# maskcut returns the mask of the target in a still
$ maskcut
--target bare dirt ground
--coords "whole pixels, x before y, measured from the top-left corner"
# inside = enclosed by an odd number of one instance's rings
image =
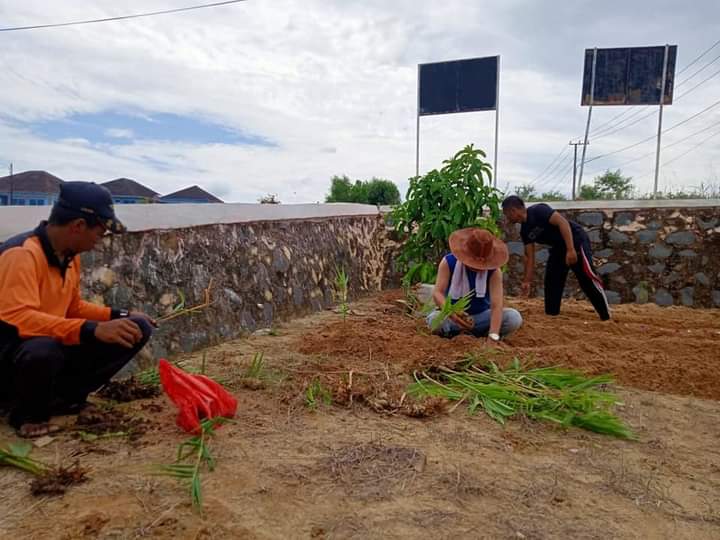
[[[462,405],[456,409],[414,406],[401,395],[414,370],[451,362],[469,352],[482,352],[482,342],[465,335],[450,341],[428,335],[417,321],[403,315],[395,302],[400,293],[388,292],[357,302],[346,323],[336,313],[326,312],[282,325],[270,333],[225,343],[205,351],[209,374],[225,379],[240,403],[236,422],[222,427],[210,444],[217,461],[216,471],[203,475],[204,515],[192,509],[187,488],[174,479],[149,475],[151,464],[172,462],[177,445],[186,437],[174,425],[175,410],[164,396],[117,404],[114,408],[145,421],[136,436],[82,440],[70,429],[31,455],[50,463],[79,464],[88,469],[88,480],[55,497],[32,497],[27,474],[0,468],[0,538],[433,538],[720,538],[720,406],[718,402],[720,323],[717,310],[662,309],[651,306],[617,306],[612,323],[598,322],[588,303],[567,302],[560,318],[547,318],[539,301],[511,301],[523,314],[527,324],[509,340],[509,347],[494,357],[501,363],[514,354],[540,364],[562,364],[592,373],[612,371],[622,386],[616,389],[626,403],[616,411],[638,434],[639,441],[623,441],[574,429],[567,431],[523,420],[512,420],[504,427],[482,414],[470,417]],[[238,381],[255,352],[263,352],[270,377],[253,391]],[[305,406],[307,385],[316,379],[332,391],[334,404],[312,411]],[[12,432],[4,424],[0,429],[0,442],[14,439]],[[199,366],[202,351],[186,357]]]

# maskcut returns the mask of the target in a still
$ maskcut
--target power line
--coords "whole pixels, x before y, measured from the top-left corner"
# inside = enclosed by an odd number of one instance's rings
[[[558,171],[567,166],[571,163],[572,159],[572,154],[571,152],[562,160],[558,161],[554,167],[550,170],[548,172],[544,180],[539,179],[531,183],[531,185],[534,185],[543,183],[547,183]]]
[[[675,85],[675,89],[676,89],[681,86],[687,82],[706,69],[713,64],[719,59],[720,59],[720,55],[718,55],[712,60],[704,66],[691,75]]]
[[[718,70],[708,77],[688,90],[684,92],[675,99],[678,100],[690,93],[692,92],[700,86],[704,84],[715,77],[719,74],[720,74],[720,70]]]
[[[667,161],[662,164],[663,167],[668,165],[680,159],[690,153],[694,151],[701,146],[706,142],[711,139],[719,135],[720,135],[720,131],[718,131],[705,138],[685,152]],[[644,178],[648,176],[653,173],[646,173],[642,175],[635,177],[637,179]]]
[[[585,161],[586,164],[596,160],[628,150],[651,140],[656,139],[656,135],[654,135],[647,138],[622,148],[597,156],[592,157]],[[701,115],[720,104],[720,99],[709,106],[695,114],[682,121],[677,123],[661,132],[664,134],[688,122]]]
[[[683,138],[666,145],[661,146],[663,150],[667,149],[682,143],[696,136],[720,125],[720,120],[690,134]],[[616,168],[622,168],[635,162],[653,155],[655,155],[655,152],[648,152],[650,153],[643,154],[614,166]],[[601,172],[599,171],[589,176],[592,176]]]
[[[561,151],[558,155],[557,154],[553,160],[542,170],[543,171],[532,180],[530,182],[531,185],[537,182],[540,178],[544,176],[545,174],[562,155],[564,153],[569,149],[564,145]]]
[[[637,118],[633,121],[621,126],[615,126],[616,128],[606,132],[599,135],[596,134],[593,140],[596,140],[616,133],[636,124],[645,119],[656,114],[656,110],[652,110],[648,112],[648,113]],[[625,119],[625,121],[629,120],[633,117],[642,112],[642,109],[640,109],[634,114]]]
[[[0,28],[0,32],[4,32],[26,30],[63,27],[70,26],[123,20],[167,14],[210,8],[239,3],[248,0],[228,0],[224,1],[216,2],[211,3],[151,12],[112,17],[97,19],[76,21],[61,23],[25,26]]]
[[[720,44],[720,40],[717,40],[712,46],[707,49],[687,65],[680,71],[676,75],[680,75],[697,62],[708,53],[718,45]]]
[[[720,135],[720,131],[717,131],[704,139],[688,150],[687,151],[664,163],[663,162],[663,166],[667,165],[681,158],[695,150],[709,140],[718,135]]]
[[[628,107],[622,112],[610,119],[606,122],[600,125],[595,127],[591,132],[590,135],[594,135],[593,134],[604,130],[603,128],[617,119],[632,111],[632,107]]]
[[[615,126],[617,128],[595,136],[594,140],[616,133],[638,123],[646,118],[654,115],[656,111],[652,110],[646,114],[635,119],[634,121],[621,126]],[[674,101],[676,102],[681,99],[720,74],[720,70],[718,70],[688,90],[676,97]],[[624,122],[630,119],[634,115],[631,115],[622,122]]]

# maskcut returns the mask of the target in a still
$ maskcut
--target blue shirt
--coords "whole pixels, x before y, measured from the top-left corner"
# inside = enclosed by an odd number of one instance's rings
[[[487,272],[487,278],[486,293],[484,297],[473,296],[469,307],[466,311],[469,315],[473,315],[485,312],[490,308],[490,292],[489,281],[490,277],[495,270],[492,269]],[[446,299],[449,295],[450,285],[457,261],[456,257],[451,253],[444,257],[450,269],[450,280],[445,293]],[[474,291],[477,273],[466,266],[466,271],[469,283],[470,290]],[[455,303],[455,299],[451,302]]]

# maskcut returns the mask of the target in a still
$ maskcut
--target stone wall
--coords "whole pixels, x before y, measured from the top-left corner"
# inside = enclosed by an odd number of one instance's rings
[[[86,289],[84,294],[89,300],[120,307],[131,306],[156,316],[169,314],[184,294],[188,306],[202,303],[204,290],[212,283],[212,307],[192,315],[177,318],[162,325],[151,342],[151,354],[157,357],[197,348],[219,340],[233,338],[260,328],[269,327],[276,321],[323,309],[333,304],[333,285],[336,268],[344,268],[350,276],[350,298],[365,292],[379,290],[391,266],[385,226],[381,214],[348,216],[309,219],[208,225],[189,228],[127,233],[116,237],[106,237],[100,249],[82,255]]]
[[[720,307],[720,208],[715,200],[682,207],[683,201],[674,201],[670,207],[667,201],[651,208],[646,200],[643,204],[625,203],[625,208],[616,203],[612,209],[590,208],[572,208],[573,202],[554,205],[562,215],[583,225],[591,240],[596,269],[604,281],[610,303],[641,303],[653,302],[663,306],[680,305],[699,307]],[[519,238],[519,226],[507,228],[511,257],[508,268],[510,276],[507,281],[510,294],[519,293],[519,285],[523,275],[523,246]],[[545,262],[549,254],[547,247],[537,245],[535,289],[541,297]],[[571,273],[565,292],[567,296],[582,296]]]

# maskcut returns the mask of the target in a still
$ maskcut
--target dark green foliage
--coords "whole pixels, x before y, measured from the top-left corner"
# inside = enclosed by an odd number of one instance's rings
[[[346,175],[332,177],[330,191],[326,198],[326,202],[347,202],[378,205],[395,205],[400,203],[400,194],[396,185],[390,180],[374,178],[368,181],[357,180],[353,183]]]
[[[501,215],[501,192],[492,187],[491,165],[483,159],[487,156],[484,152],[469,145],[444,162],[440,170],[434,169],[423,176],[411,178],[405,202],[392,211],[392,220],[397,231],[406,237],[399,261],[405,272],[405,283],[410,284],[420,281],[425,282],[434,281],[438,261],[448,251],[447,239],[452,232],[465,227],[476,226],[485,228],[496,234],[500,233],[497,223]]]

